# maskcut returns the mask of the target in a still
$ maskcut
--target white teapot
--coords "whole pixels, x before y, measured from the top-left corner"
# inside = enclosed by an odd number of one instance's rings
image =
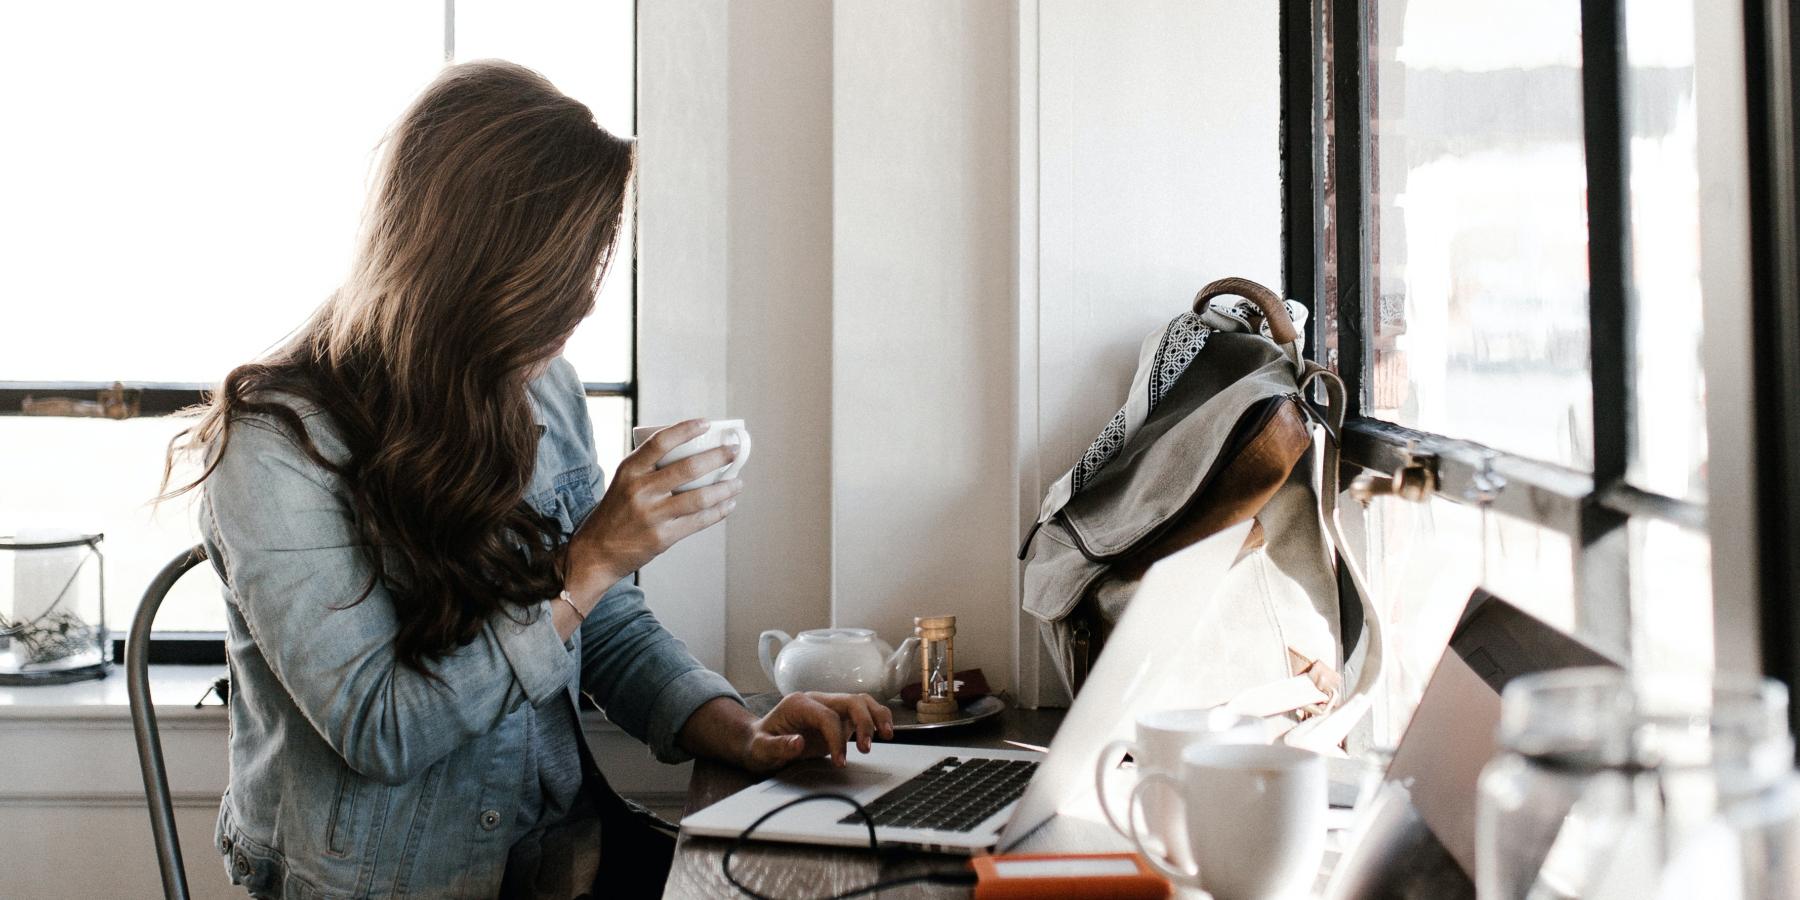
[[[909,679],[919,675],[918,637],[909,637],[894,651],[869,628],[832,628],[801,631],[796,639],[781,630],[764,631],[759,638],[759,655],[762,667],[783,694],[796,691],[863,692],[883,701],[897,694]]]

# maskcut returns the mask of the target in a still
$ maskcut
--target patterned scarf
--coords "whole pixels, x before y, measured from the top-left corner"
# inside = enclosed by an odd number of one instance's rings
[[[1147,337],[1140,350],[1139,362],[1127,400],[1101,431],[1078,462],[1049,489],[1040,510],[1038,525],[1047,521],[1059,511],[1106,466],[1151,415],[1177,381],[1199,355],[1214,330],[1199,314],[1189,311],[1174,317],[1164,329]],[[1271,330],[1252,302],[1227,295],[1211,300],[1208,312],[1227,317],[1245,333],[1256,331],[1269,338]],[[1288,299],[1284,304],[1302,337],[1308,313],[1304,305]]]

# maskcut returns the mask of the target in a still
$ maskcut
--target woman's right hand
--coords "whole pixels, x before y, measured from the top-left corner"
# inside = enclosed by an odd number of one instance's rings
[[[728,465],[737,456],[735,446],[712,448],[658,470],[654,464],[675,448],[707,431],[707,422],[696,418],[659,430],[622,461],[604,496],[584,521],[569,544],[566,588],[583,608],[590,608],[610,586],[643,566],[681,540],[723,520],[733,510],[743,482],[733,479],[676,494],[674,488]]]

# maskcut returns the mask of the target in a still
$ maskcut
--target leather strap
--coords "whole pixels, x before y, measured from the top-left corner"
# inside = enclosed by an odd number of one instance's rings
[[[1313,361],[1307,360],[1298,386],[1304,399],[1311,384],[1316,381],[1323,385],[1326,397],[1324,416],[1327,435],[1324,442],[1323,467],[1319,495],[1322,519],[1340,570],[1348,574],[1350,582],[1357,594],[1363,615],[1364,635],[1343,668],[1348,671],[1355,663],[1357,679],[1341,699],[1372,692],[1380,675],[1384,660],[1384,626],[1362,574],[1353,556],[1349,553],[1339,525],[1338,504],[1341,458],[1341,435],[1346,412],[1346,389],[1341,379],[1334,373]]]
[[[1288,345],[1298,341],[1298,332],[1280,297],[1271,290],[1249,279],[1238,277],[1226,277],[1214,281],[1201,288],[1193,302],[1193,310],[1197,315],[1205,312],[1209,301],[1215,297],[1225,295],[1238,296],[1248,300],[1258,307],[1269,324],[1270,336],[1277,344]]]

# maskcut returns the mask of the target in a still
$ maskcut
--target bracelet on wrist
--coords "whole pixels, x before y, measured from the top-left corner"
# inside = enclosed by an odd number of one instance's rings
[[[568,605],[575,613],[579,620],[585,620],[586,615],[574,601],[568,590],[564,589],[559,592],[558,598]]]

